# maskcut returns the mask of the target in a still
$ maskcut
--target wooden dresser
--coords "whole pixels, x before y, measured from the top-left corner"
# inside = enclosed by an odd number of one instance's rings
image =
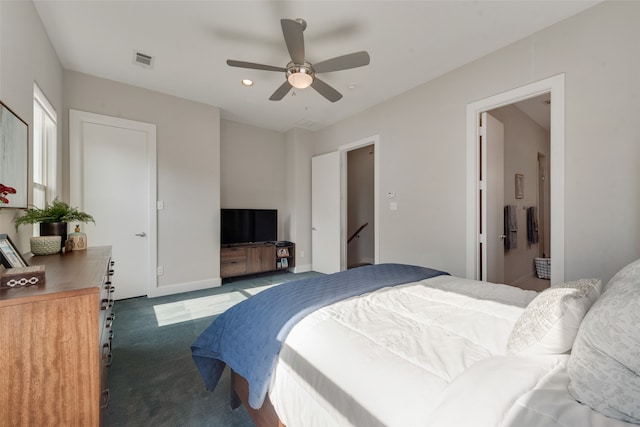
[[[43,264],[46,268],[44,285],[0,290],[0,424],[11,426],[100,426],[102,412],[109,400],[106,370],[111,361],[112,313],[113,300],[111,247],[91,247],[86,250],[47,256],[25,256],[29,265]]]

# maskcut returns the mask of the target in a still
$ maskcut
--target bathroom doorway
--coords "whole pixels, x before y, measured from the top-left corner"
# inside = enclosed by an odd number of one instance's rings
[[[490,202],[487,207],[488,220],[499,224],[500,232],[493,236],[489,229],[487,244],[491,245],[489,255],[487,277],[490,282],[498,276],[500,282],[527,289],[540,291],[548,287],[550,283],[548,275],[536,268],[536,258],[539,264],[547,262],[539,259],[551,255],[549,248],[545,248],[547,229],[550,213],[549,190],[545,187],[550,184],[549,174],[550,146],[550,92],[491,110],[487,114],[502,124],[502,132],[500,144],[493,144],[492,137],[498,139],[494,132],[487,134],[487,182],[488,200],[496,199],[496,193],[500,193],[502,205],[496,206]],[[490,154],[496,148],[502,150],[500,156],[503,160],[500,171],[492,171],[488,161],[496,154]],[[493,173],[501,173],[501,180],[491,180]],[[495,258],[501,258],[503,263],[490,262]]]
[[[481,118],[482,113],[534,98],[544,94],[550,94],[550,116],[548,166],[547,178],[548,198],[549,221],[545,221],[545,234],[548,238],[544,245],[549,248],[548,256],[552,257],[553,268],[550,269],[550,284],[561,283],[564,279],[564,194],[565,190],[564,175],[565,156],[564,143],[565,124],[564,113],[564,73],[477,101],[467,105],[467,278],[487,281],[488,261],[492,252],[488,251],[487,204],[487,196],[490,191],[494,191],[486,180],[486,145],[482,143]],[[521,173],[516,172],[504,183],[513,186],[512,197],[516,198],[516,182],[519,181],[521,188],[536,188],[538,173],[535,169],[528,178]],[[521,210],[528,206],[521,202]],[[515,177],[522,174],[522,178]]]

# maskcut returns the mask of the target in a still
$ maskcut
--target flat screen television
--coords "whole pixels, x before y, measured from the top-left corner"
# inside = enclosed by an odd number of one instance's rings
[[[273,241],[277,240],[277,209],[221,209],[221,244],[225,245],[243,243],[253,243]]]

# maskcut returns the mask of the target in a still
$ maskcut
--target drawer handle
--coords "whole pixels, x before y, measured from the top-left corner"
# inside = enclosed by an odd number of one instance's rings
[[[102,391],[102,399],[101,406],[100,404],[101,409],[105,409],[107,408],[110,401],[110,393],[109,389],[106,389]]]
[[[111,366],[113,362],[113,353],[110,352],[107,356],[105,365],[107,368]]]
[[[102,346],[102,359],[105,360],[106,360],[108,356],[111,352],[111,344],[109,341],[108,343],[104,343]]]
[[[105,366],[107,367],[111,366],[111,365],[113,361],[113,354],[111,350],[111,340],[107,343],[103,344],[102,351],[102,360],[105,361]]]
[[[110,303],[109,300],[105,299],[102,299],[101,301],[100,310],[105,310],[110,307],[109,304]]]

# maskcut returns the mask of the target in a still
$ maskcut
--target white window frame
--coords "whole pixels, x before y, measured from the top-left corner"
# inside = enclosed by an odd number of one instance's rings
[[[32,205],[42,209],[55,198],[57,194],[57,114],[54,108],[38,85],[34,81],[34,103],[33,138],[32,177],[33,186]],[[37,110],[43,112],[38,115]],[[44,199],[41,197],[44,193]],[[37,230],[33,231],[37,234]]]

